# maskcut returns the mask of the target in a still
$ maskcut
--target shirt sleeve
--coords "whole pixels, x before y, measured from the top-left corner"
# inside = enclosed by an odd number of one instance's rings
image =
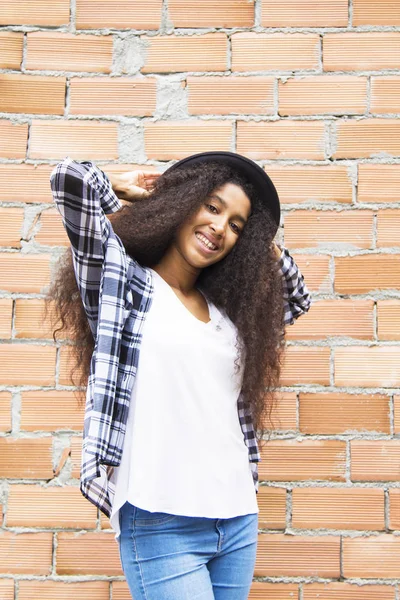
[[[122,204],[112,189],[111,182],[105,173],[90,161],[75,161],[67,156],[63,161],[57,164],[50,175],[50,183],[54,201],[62,219],[63,224],[71,244],[75,274],[79,290],[92,332],[95,333],[97,326],[100,282],[106,245],[112,229],[111,223],[104,215],[120,210]]]
[[[287,249],[281,246],[282,253],[279,262],[279,271],[282,277],[283,287],[284,311],[284,325],[290,325],[294,323],[297,318],[308,311],[312,302],[311,296],[304,281],[304,278],[299,268]]]

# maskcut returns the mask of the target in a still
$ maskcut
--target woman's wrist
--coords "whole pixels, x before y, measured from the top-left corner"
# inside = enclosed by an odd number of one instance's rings
[[[280,259],[282,255],[282,251],[278,245],[274,242],[273,243],[273,248],[276,256],[278,260],[279,259]]]
[[[107,173],[107,175],[110,181],[112,188],[114,192],[117,196],[118,197],[123,199],[125,195],[126,191],[123,179],[121,178],[121,174],[115,173]]]

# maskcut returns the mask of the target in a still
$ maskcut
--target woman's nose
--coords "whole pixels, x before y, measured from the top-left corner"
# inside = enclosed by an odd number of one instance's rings
[[[226,225],[225,221],[221,220],[216,220],[211,224],[211,228],[213,229],[216,234],[223,235]]]

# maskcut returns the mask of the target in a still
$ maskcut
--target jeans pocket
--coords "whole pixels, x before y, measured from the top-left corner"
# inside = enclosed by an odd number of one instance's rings
[[[136,527],[152,525],[162,525],[167,523],[175,519],[176,515],[171,514],[163,512],[151,512],[141,508],[135,507],[134,523]]]

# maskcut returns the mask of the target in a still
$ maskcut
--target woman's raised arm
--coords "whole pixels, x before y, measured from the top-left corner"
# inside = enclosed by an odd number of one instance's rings
[[[90,161],[79,162],[67,157],[55,166],[50,177],[50,181],[53,197],[71,244],[72,254],[76,280],[91,330],[94,336],[97,329],[100,282],[106,244],[112,230],[111,224],[105,215],[119,210],[123,206],[113,190],[110,180],[105,173]]]

